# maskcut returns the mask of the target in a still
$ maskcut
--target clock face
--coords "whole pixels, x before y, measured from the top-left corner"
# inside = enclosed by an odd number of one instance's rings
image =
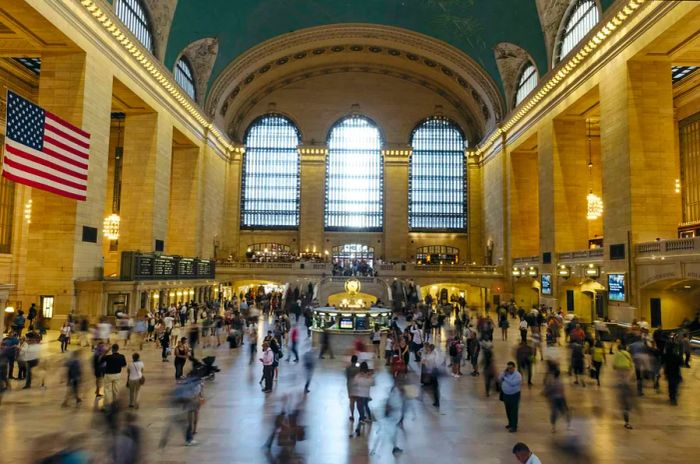
[[[350,279],[345,282],[345,289],[347,293],[351,294],[355,294],[359,292],[361,286],[359,281],[355,279]]]

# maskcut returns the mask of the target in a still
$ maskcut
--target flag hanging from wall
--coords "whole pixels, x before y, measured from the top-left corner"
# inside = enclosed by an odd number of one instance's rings
[[[70,124],[51,113],[8,90],[6,121],[5,153],[3,159],[2,176],[19,183],[77,200],[85,201],[87,193],[88,165],[90,142],[90,134]]]

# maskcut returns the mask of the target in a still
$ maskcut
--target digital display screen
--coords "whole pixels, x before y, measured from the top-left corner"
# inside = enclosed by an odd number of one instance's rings
[[[544,295],[551,295],[552,293],[551,278],[551,274],[542,274],[541,277],[541,293]]]
[[[608,298],[611,301],[617,301],[622,302],[626,301],[625,286],[625,274],[608,274],[608,291],[609,289]]]
[[[342,317],[339,322],[339,325],[340,329],[353,329],[353,321],[351,317]]]

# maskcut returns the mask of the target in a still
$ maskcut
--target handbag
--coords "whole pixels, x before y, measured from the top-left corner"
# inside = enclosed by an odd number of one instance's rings
[[[140,385],[144,385],[145,383],[145,376],[142,375],[139,379],[139,383]]]

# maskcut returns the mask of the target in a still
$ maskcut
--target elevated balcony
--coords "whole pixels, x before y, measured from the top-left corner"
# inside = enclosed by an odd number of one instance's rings
[[[686,238],[666,240],[659,240],[651,242],[640,243],[636,245],[636,255],[638,259],[653,259],[696,254],[700,255],[700,236],[693,238]]]
[[[559,263],[567,263],[574,262],[572,263],[589,262],[599,262],[603,260],[604,256],[604,248],[597,248],[593,249],[589,249],[564,252],[556,254]]]

